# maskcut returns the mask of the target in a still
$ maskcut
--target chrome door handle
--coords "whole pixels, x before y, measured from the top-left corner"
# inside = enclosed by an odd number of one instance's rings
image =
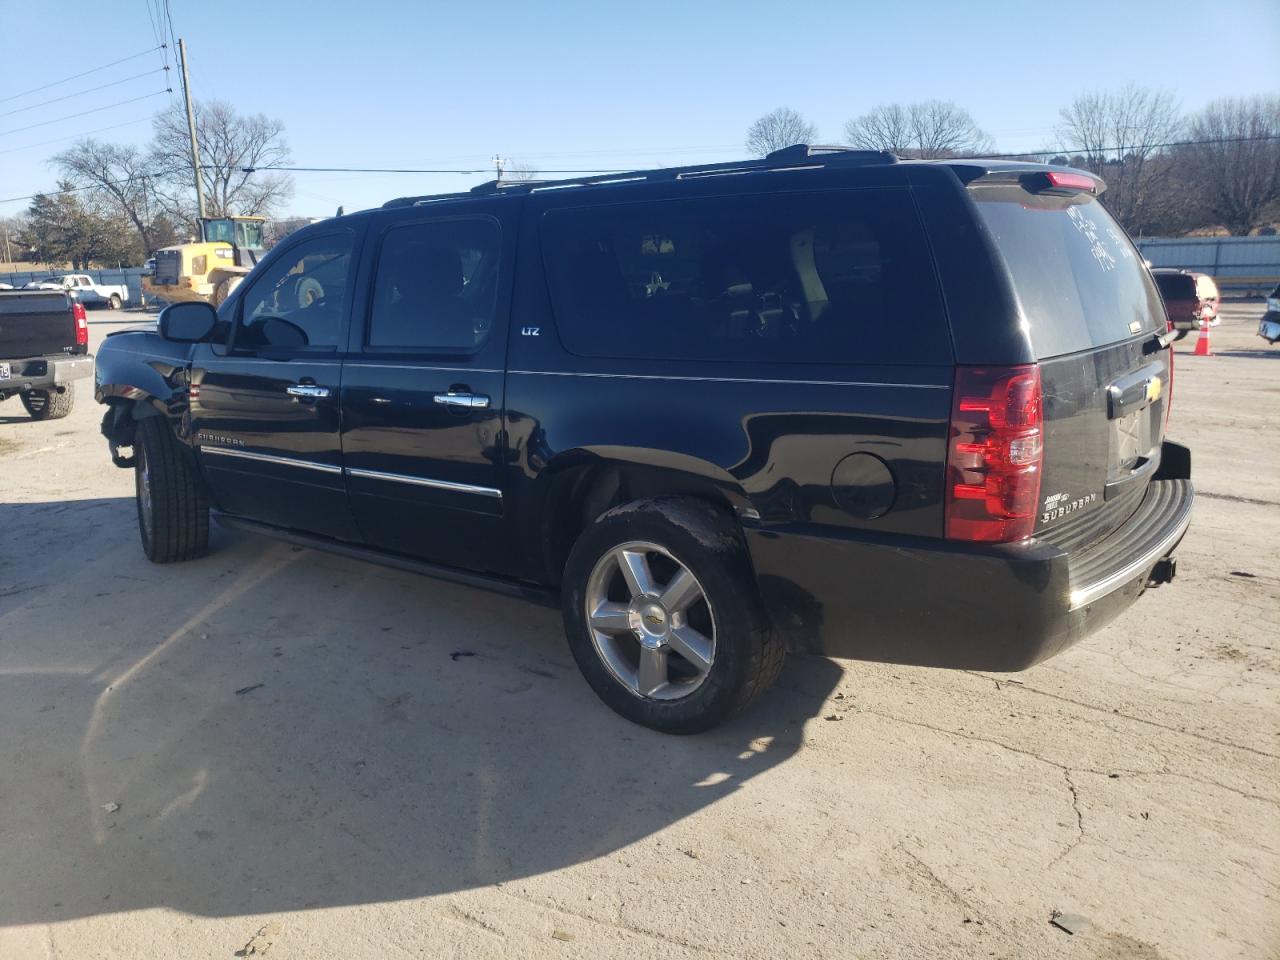
[[[447,406],[476,409],[488,408],[491,399],[486,395],[466,393],[459,393],[451,391],[443,394],[436,394],[433,399],[435,403]]]
[[[327,387],[305,384],[295,384],[286,388],[286,394],[294,397],[315,399],[318,398],[326,398],[330,396],[330,389]]]

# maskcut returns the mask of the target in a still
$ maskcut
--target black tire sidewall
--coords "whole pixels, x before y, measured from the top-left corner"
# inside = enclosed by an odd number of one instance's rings
[[[585,531],[573,548],[566,567],[562,593],[563,615],[571,653],[590,686],[605,703],[627,719],[665,732],[694,733],[716,725],[740,708],[755,660],[760,654],[765,623],[756,594],[754,577],[736,529],[714,507],[681,500],[641,502],[610,510]],[[633,540],[652,542],[664,548],[695,575],[705,591],[715,621],[715,655],[709,675],[694,692],[678,700],[666,701],[640,697],[618,681],[599,657],[591,637],[585,607],[585,586],[599,558],[618,544]]]
[[[154,475],[154,469],[151,476],[151,516],[150,533],[144,520],[144,510],[142,492],[144,469],[150,469],[150,465],[153,461],[149,448],[154,441],[147,431],[139,424],[137,440],[135,471],[135,499],[139,532],[144,552],[148,559],[155,562],[157,558],[155,534],[156,530]]]

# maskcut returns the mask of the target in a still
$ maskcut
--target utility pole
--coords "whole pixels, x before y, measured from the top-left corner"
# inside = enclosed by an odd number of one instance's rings
[[[191,96],[184,39],[179,38],[178,44],[181,66],[183,88],[189,132],[191,154],[193,165],[198,207],[198,216],[202,222],[206,216],[206,212],[194,114]],[[201,239],[203,239],[203,225],[201,225]]]

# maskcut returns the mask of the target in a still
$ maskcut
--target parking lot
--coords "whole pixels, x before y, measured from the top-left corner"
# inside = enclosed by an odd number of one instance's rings
[[[0,957],[488,957],[749,957],[1266,958],[1280,953],[1280,441],[1280,351],[1254,336],[1261,305],[1227,305],[1209,358],[1190,357],[1195,334],[1178,344],[1170,437],[1191,446],[1198,501],[1173,584],[1153,591],[1106,630],[1048,664],[1008,676],[817,660],[791,661],[776,689],[746,715],[707,736],[668,738],[624,722],[596,700],[572,663],[554,610],[218,529],[207,558],[184,565],[150,566],[138,545],[131,473],[111,467],[87,382],[69,419],[33,424],[15,399],[0,411]],[[128,320],[93,312],[91,348]]]

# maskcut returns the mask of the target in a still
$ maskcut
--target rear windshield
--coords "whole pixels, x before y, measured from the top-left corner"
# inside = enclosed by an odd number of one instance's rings
[[[1175,300],[1188,300],[1195,298],[1196,292],[1194,277],[1184,274],[1154,274],[1155,281],[1162,295],[1166,301]]]
[[[1029,193],[1016,181],[991,182],[977,181],[969,188],[980,215],[1007,264],[1036,356],[1043,359],[1110,344],[1144,333],[1157,332],[1165,327],[1163,305],[1139,254],[1122,229],[1098,201],[1086,195],[1056,197]]]

